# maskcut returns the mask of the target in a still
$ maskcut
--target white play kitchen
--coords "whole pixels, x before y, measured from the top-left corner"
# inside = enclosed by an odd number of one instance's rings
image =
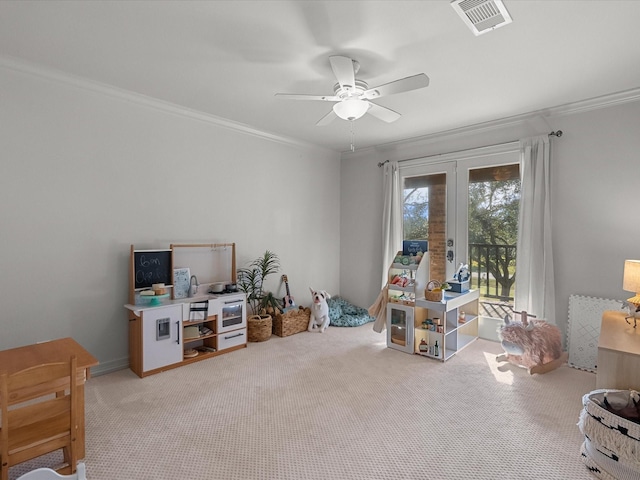
[[[133,372],[142,377],[247,347],[246,298],[244,293],[237,290],[236,277],[235,244],[231,243],[211,244],[173,244],[167,249],[136,249],[131,245],[129,303],[124,306],[128,310],[129,328],[129,347],[130,367]]]
[[[442,361],[447,360],[478,338],[478,323],[479,291],[465,288],[460,292],[450,291],[440,291],[437,297],[425,298],[433,281],[429,281],[429,252],[417,256],[407,255],[405,251],[399,251],[388,270],[387,335],[387,346],[407,353],[420,355]]]

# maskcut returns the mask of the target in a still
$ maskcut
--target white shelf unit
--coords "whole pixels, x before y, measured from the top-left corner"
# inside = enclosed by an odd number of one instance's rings
[[[414,330],[416,325],[420,325],[424,318],[425,310],[416,306],[416,298],[423,297],[429,275],[429,255],[425,252],[419,264],[392,263],[388,271],[388,294],[389,300],[387,304],[387,346],[408,353],[414,353]],[[407,283],[403,286],[391,283],[396,276],[407,278]],[[398,252],[397,256],[401,256],[402,252]]]
[[[416,298],[424,297],[424,291],[428,282],[429,274],[429,254],[425,252],[419,264],[412,264],[392,263],[388,271],[388,287],[389,301],[392,303],[400,303],[405,305],[414,306]],[[403,286],[391,283],[396,276],[407,278],[407,284]],[[401,256],[402,252],[398,252],[397,256]]]
[[[455,293],[445,292],[443,300],[439,302],[428,301],[423,298],[416,299],[416,307],[426,309],[428,319],[438,317],[442,319],[443,331],[439,332],[424,329],[417,325],[414,332],[414,351],[418,354],[443,361],[447,360],[478,338],[478,322],[479,294],[478,290],[470,290],[464,293]],[[419,351],[419,345],[423,339],[429,346],[431,352],[436,340],[438,343],[438,355]],[[464,311],[464,321],[459,320]]]

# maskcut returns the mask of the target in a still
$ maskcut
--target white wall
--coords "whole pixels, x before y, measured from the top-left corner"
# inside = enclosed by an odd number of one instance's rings
[[[3,152],[0,173],[0,318],[0,349],[71,335],[100,360],[99,373],[128,365],[127,315],[122,305],[127,302],[129,249],[132,243],[138,248],[157,248],[180,242],[236,242],[239,266],[270,248],[279,254],[298,303],[308,304],[308,286],[325,289],[367,308],[379,293],[383,267],[380,262],[381,242],[382,171],[376,164],[387,159],[407,159],[495,144],[541,133],[539,122],[521,121],[463,131],[356,152],[339,159],[335,153],[266,136],[253,135],[194,114],[79,82],[0,67],[0,135]],[[546,117],[550,129],[563,129],[564,137],[553,140],[554,253],[556,273],[558,325],[566,329],[568,297],[572,293],[622,299],[632,296],[621,289],[624,258],[640,258],[640,225],[635,221],[639,135],[640,102]],[[274,277],[271,288],[279,288]]]
[[[0,314],[0,350],[49,339],[72,336],[102,362],[97,373],[128,366],[128,324],[124,305],[128,300],[128,268],[130,244],[140,248],[166,248],[171,243],[236,242],[239,267],[270,249],[278,254],[294,295],[301,304],[310,304],[309,284],[333,292],[339,291],[340,155],[320,149],[242,132],[203,117],[90,84],[0,67],[2,165],[0,175]],[[270,288],[277,289],[280,279],[272,278]]]
[[[640,201],[640,138],[638,126],[640,121],[640,101],[615,107],[568,116],[558,119],[566,135],[553,144],[555,157],[553,173],[552,200],[554,205],[553,228],[554,259],[558,314],[567,315],[569,294],[577,294],[614,299],[628,299],[634,294],[622,290],[624,259],[640,259],[640,223],[637,218]]]
[[[640,224],[637,220],[640,154],[640,136],[637,129],[640,116],[640,101],[594,109],[559,110],[543,119],[527,118],[453,132],[420,140],[344,154],[341,172],[342,190],[341,221],[341,292],[344,297],[357,304],[367,307],[374,302],[380,290],[382,270],[388,267],[381,265],[382,233],[381,221],[382,199],[382,171],[376,164],[387,159],[398,160],[416,158],[506,142],[559,129],[565,133],[561,138],[552,137],[552,165],[553,239],[556,289],[556,322],[566,334],[569,295],[577,294],[624,300],[632,295],[622,290],[622,271],[625,258],[640,259]]]

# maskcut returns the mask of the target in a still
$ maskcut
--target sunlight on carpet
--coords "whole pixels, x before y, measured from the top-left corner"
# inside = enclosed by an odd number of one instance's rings
[[[505,368],[495,361],[496,355],[488,352],[483,352],[488,366],[495,379],[499,382],[509,385],[512,385],[514,380],[514,375],[510,368]]]

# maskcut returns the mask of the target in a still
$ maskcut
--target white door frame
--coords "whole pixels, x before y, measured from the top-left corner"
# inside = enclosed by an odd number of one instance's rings
[[[460,262],[468,261],[468,173],[470,169],[518,163],[520,158],[519,142],[511,142],[494,146],[484,147],[446,154],[403,161],[399,163],[400,179],[403,186],[405,177],[410,177],[445,173],[446,177],[447,198],[446,203],[446,231],[447,239],[453,239],[454,243],[453,251],[454,257],[452,262],[446,261],[446,279],[452,278]]]

